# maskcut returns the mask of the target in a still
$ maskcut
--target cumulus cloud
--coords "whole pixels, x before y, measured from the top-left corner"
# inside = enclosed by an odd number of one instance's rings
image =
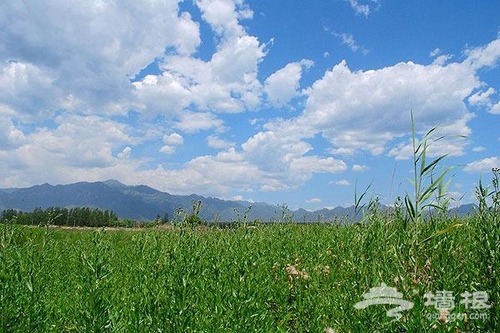
[[[480,90],[475,93],[468,98],[469,104],[473,106],[477,106],[485,108],[489,113],[494,114],[500,114],[500,102],[494,103],[491,98],[497,93],[495,89],[490,87],[486,90]]]
[[[0,180],[2,186],[20,186],[49,181],[55,183],[113,178],[132,184],[142,183],[175,193],[219,195],[234,192],[271,191],[298,188],[317,173],[342,173],[348,169],[341,157],[367,152],[373,155],[386,154],[400,160],[411,155],[409,108],[410,99],[419,136],[440,122],[441,134],[470,135],[469,121],[473,118],[468,106],[486,107],[492,114],[500,114],[500,104],[495,99],[496,91],[480,80],[478,70],[496,65],[500,56],[500,40],[466,50],[463,62],[452,62],[443,58],[440,50],[433,52],[434,62],[427,65],[410,62],[403,62],[373,70],[351,70],[345,61],[338,63],[306,89],[301,89],[300,82],[305,70],[313,64],[308,60],[289,63],[260,82],[259,67],[266,56],[268,45],[248,33],[241,22],[254,16],[252,10],[241,0],[196,0],[202,19],[213,30],[214,54],[200,56],[200,22],[194,22],[190,14],[180,11],[177,0],[144,3],[126,2],[122,3],[50,0],[29,4],[7,1],[0,5],[0,168],[8,173]],[[290,119],[269,119],[267,114],[260,113],[251,124],[259,132],[239,133],[233,143],[222,135],[228,132],[224,121],[229,113],[256,111],[266,107],[288,107],[297,96],[304,97],[304,106]],[[172,155],[193,133],[208,131],[196,137],[206,138],[207,146],[219,150],[216,154],[198,156],[175,165],[161,165],[165,156],[147,156],[141,145],[152,142],[161,144],[160,152]],[[442,140],[430,150],[436,154],[443,151],[455,155],[464,154],[465,145]],[[367,17],[379,6],[377,1],[348,1],[357,14]],[[354,51],[363,52],[363,47],[349,34],[339,34],[338,38]],[[467,171],[498,163],[498,157],[468,164]],[[312,144],[318,136],[328,145],[320,151]],[[365,171],[367,166],[354,164],[351,171]],[[151,65],[158,68],[157,72],[141,71]]]
[[[354,164],[352,167],[352,171],[358,172],[362,172],[370,169],[369,168],[369,167],[365,165]]]
[[[351,185],[348,181],[344,179],[345,180],[339,180],[335,182],[335,185],[342,186],[349,186]]]
[[[206,61],[184,54],[175,54],[164,57],[160,64],[161,73],[155,76],[150,75],[135,83],[136,95],[141,96],[142,108],[147,110],[173,109],[174,113],[192,104],[202,111],[238,113],[248,109],[255,109],[260,103],[262,86],[257,77],[258,65],[265,55],[265,44],[259,42],[255,36],[248,35],[245,30],[239,23],[239,19],[251,17],[251,12],[241,1],[221,0],[201,0],[196,2],[202,13],[202,17],[211,27],[219,38],[216,51],[212,56],[210,60]]]
[[[14,125],[10,119],[6,119],[0,123],[0,147],[2,147],[0,150],[11,150],[21,145],[25,142],[26,138],[22,130],[21,130]]]
[[[500,166],[500,157],[498,156],[494,156],[487,158],[483,159],[469,163],[464,167],[464,171],[472,173],[480,173],[489,172],[494,168],[499,168]]]
[[[30,111],[34,107],[29,104],[38,99],[24,97],[38,94],[43,98],[39,100],[53,110],[60,106],[68,106],[63,102],[71,97],[74,106],[80,111],[91,113],[124,113],[130,104],[132,86],[129,80],[156,58],[162,55],[166,47],[172,47],[182,54],[192,54],[200,43],[198,24],[192,21],[189,13],[179,13],[177,1],[150,2],[143,4],[132,2],[123,3],[103,2],[70,2],[58,0],[49,0],[41,2],[26,3],[3,2],[0,6],[0,30],[2,34],[0,41],[0,58],[2,62],[11,61],[10,70],[13,66],[18,73],[24,72],[22,85],[13,85],[16,90],[9,92],[11,99],[20,102],[14,108],[19,111]],[[9,78],[9,81],[18,80],[18,78]]]
[[[346,165],[343,161],[337,160],[331,157],[324,158],[317,156],[303,156],[291,160],[289,174],[292,180],[299,180],[303,183],[310,179],[314,173],[338,173],[346,170]]]
[[[55,78],[53,73],[49,70],[40,68],[30,63],[14,61],[13,60],[6,63],[0,70],[0,114],[15,116],[19,119],[31,121],[41,119],[52,113],[54,108],[58,106],[58,101],[61,97],[61,89],[54,84]]]
[[[129,167],[132,164],[137,166],[140,162],[129,160],[132,149],[130,145],[137,144],[141,139],[135,138],[127,134],[127,126],[98,116],[86,116],[66,115],[55,117],[55,128],[38,128],[33,133],[22,134],[22,140],[4,157],[6,163],[15,163],[16,167],[11,169],[8,179],[1,180],[3,185],[16,184],[20,186],[53,181],[57,183],[80,181],[84,179],[102,179],[97,175],[107,175],[107,178],[111,178],[117,166],[128,166],[128,173],[134,169]],[[119,151],[116,147],[122,147]]]
[[[490,98],[490,96],[494,94],[495,93],[495,89],[491,87],[484,91],[479,91],[472,95],[468,98],[468,102],[472,105],[486,105],[490,103],[491,103]]]
[[[117,157],[120,159],[126,159],[130,158],[132,150],[132,148],[128,146],[126,146],[122,151],[117,154]]]
[[[136,97],[136,106],[141,110],[143,115],[147,114],[151,116],[159,114],[169,117],[174,117],[180,114],[184,108],[190,105],[192,93],[189,88],[189,84],[183,84],[183,79],[175,76],[167,72],[157,75],[147,75],[140,81],[132,82],[135,89],[134,93]]]
[[[280,69],[269,76],[265,81],[264,86],[264,90],[267,94],[267,98],[270,104],[277,107],[282,107],[288,104],[290,100],[299,95],[299,82],[302,75],[302,71],[309,68],[313,65],[312,61],[304,59],[300,62],[289,63],[285,67]]]
[[[465,64],[474,70],[477,70],[484,67],[490,67],[496,65],[500,57],[500,37],[484,46],[474,48],[470,48],[465,51],[467,57],[463,64]]]
[[[500,102],[499,102],[495,104],[494,104],[489,111],[489,112],[493,114],[500,115]]]
[[[297,186],[307,181],[316,173],[336,173],[344,171],[347,167],[343,161],[335,159],[332,157],[323,157],[315,155],[303,156],[312,150],[312,146],[308,143],[301,140],[293,130],[288,133],[270,131],[259,132],[248,140],[242,145],[244,156],[261,170],[269,175],[273,175],[275,182],[267,184],[266,190],[276,190],[293,187]]]
[[[234,146],[235,144],[234,142],[230,142],[222,139],[216,135],[211,135],[206,138],[208,146],[211,148],[218,149],[225,149]]]
[[[165,144],[174,145],[182,145],[184,142],[184,138],[178,133],[175,132],[169,135],[164,135],[163,137],[163,141]]]
[[[448,60],[452,58],[452,56],[448,54],[442,54],[442,50],[439,48],[437,48],[430,52],[430,57],[435,58],[433,62],[433,64],[438,65],[444,65]]]
[[[347,63],[343,61],[325,74],[323,78],[315,82],[307,93],[308,98],[303,116],[295,120],[298,124],[311,127],[311,131],[322,132],[324,137],[329,140],[335,153],[352,154],[360,149],[376,155],[383,153],[387,144],[396,138],[406,135],[411,127],[407,99],[411,97],[417,132],[424,132],[439,123],[445,128],[455,130],[454,135],[466,135],[471,132],[466,122],[472,118],[462,100],[481,84],[474,72],[468,65],[456,63],[445,66],[431,65],[426,66],[409,62],[374,70],[353,72],[347,67]],[[457,146],[451,152],[457,154],[463,153],[462,148]]]
[[[173,134],[163,136],[163,140],[164,146],[160,148],[160,152],[161,152],[165,154],[172,154],[176,151],[176,147],[182,145],[184,142],[184,138],[179,134],[174,132]]]
[[[473,59],[468,57],[464,61],[440,65],[436,64],[424,65],[411,62],[403,62],[376,70],[351,71],[344,60],[336,65],[304,92],[307,98],[303,114],[288,120],[274,120],[264,125],[265,130],[256,134],[242,145],[248,156],[266,170],[273,171],[279,170],[286,165],[283,161],[289,161],[310,151],[312,147],[305,140],[319,133],[331,144],[330,152],[335,155],[353,155],[359,152],[365,151],[375,155],[385,154],[400,159],[410,158],[412,151],[409,135],[411,128],[409,106],[408,100],[411,99],[417,134],[420,136],[439,123],[437,136],[443,135],[447,138],[433,143],[429,149],[429,156],[437,156],[445,153],[453,156],[464,155],[467,144],[463,141],[457,144],[457,137],[470,135],[471,130],[467,123],[474,117],[463,101],[484,85],[476,74],[478,63],[491,66],[500,55],[500,50],[495,54],[496,39],[487,46],[468,52]],[[267,156],[275,156],[271,161]]]
[[[174,146],[165,145],[160,148],[160,152],[161,152],[168,155],[171,154],[175,153],[176,149],[176,147]]]
[[[136,181],[145,184],[151,184],[159,179],[164,181],[160,184],[155,184],[155,187],[173,193],[187,194],[194,193],[205,195],[211,195],[218,193],[223,195],[237,189],[242,192],[252,192],[254,188],[258,188],[268,182],[268,176],[253,165],[242,159],[237,152],[231,149],[225,152],[222,152],[214,156],[206,155],[196,157],[186,163],[179,169],[166,169],[161,165],[154,169],[136,173],[135,177]]]
[[[253,17],[253,11],[240,0],[235,1],[229,0],[197,0],[196,3],[202,12],[202,16],[212,27],[218,34],[226,38],[230,38],[234,36],[240,36],[245,34],[244,29],[239,24],[239,19],[248,19]]]
[[[188,133],[194,133],[203,130],[215,129],[221,131],[223,127],[223,122],[211,113],[205,112],[207,113],[193,112],[185,111],[180,117],[180,119],[175,125],[176,128]]]

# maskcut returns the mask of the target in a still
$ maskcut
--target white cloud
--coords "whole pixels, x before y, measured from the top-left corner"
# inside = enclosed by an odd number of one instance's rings
[[[335,182],[335,185],[342,186],[349,186],[351,185],[348,181],[344,179],[345,180],[339,180]]]
[[[184,138],[179,134],[174,132],[173,134],[163,136],[163,142],[165,145],[160,148],[160,152],[164,153],[165,154],[171,154],[175,153],[177,146],[181,146],[184,142]]]
[[[352,155],[363,150],[376,156],[385,153],[398,159],[408,159],[412,151],[409,136],[411,129],[408,99],[410,98],[415,121],[415,127],[419,137],[439,123],[437,136],[444,135],[448,138],[432,144],[429,150],[429,156],[436,156],[446,153],[452,156],[464,155],[468,142],[458,141],[457,136],[468,136],[471,132],[468,122],[474,117],[464,102],[472,93],[483,86],[477,75],[478,61],[467,58],[463,61],[441,65],[434,64],[424,65],[408,62],[404,62],[376,70],[367,70],[351,71],[345,61],[340,62],[305,91],[307,98],[303,114],[288,120],[273,120],[264,125],[265,130],[255,135],[242,145],[251,158],[265,165],[265,170],[278,170],[284,167],[282,161],[287,161],[295,156],[304,154],[313,148],[302,140],[313,137],[319,133],[331,144],[331,153],[335,154]],[[493,64],[495,47],[487,46],[474,51],[474,59],[482,59],[481,64],[486,65]],[[481,50],[489,55],[485,58],[482,54]],[[266,156],[274,156],[274,160],[269,160]],[[496,45],[496,40],[489,44]]]
[[[266,190],[275,190],[295,187],[309,180],[314,173],[337,173],[346,170],[347,168],[344,162],[330,157],[322,157],[314,155],[303,156],[313,148],[310,144],[305,142],[300,139],[300,133],[290,129],[290,132],[284,133],[271,130],[258,133],[246,141],[242,146],[243,150],[242,153],[246,159],[265,173],[271,176],[276,181],[273,183],[268,183],[265,187]]]
[[[161,152],[168,155],[171,154],[175,153],[177,147],[169,145],[165,145],[160,148],[160,152]]]
[[[333,32],[332,35],[340,39],[342,43],[343,44],[349,47],[350,50],[354,52],[358,52],[358,51],[365,55],[369,53],[369,50],[362,46],[358,44],[358,42],[353,38],[355,37],[351,34],[345,33],[337,33]]]
[[[252,18],[254,13],[248,7],[244,6],[243,1],[223,0],[197,0],[196,3],[202,12],[202,16],[205,21],[207,21],[218,34],[223,36],[228,39],[235,36],[241,36],[245,34],[244,29],[239,25],[238,20]]]
[[[7,114],[25,120],[37,120],[52,113],[53,109],[57,107],[57,102],[61,97],[60,89],[53,84],[55,80],[52,71],[41,69],[30,63],[13,61],[9,61],[3,68],[0,68],[0,114]]]
[[[127,126],[98,116],[86,116],[66,115],[55,117],[55,128],[39,128],[32,133],[23,134],[23,138],[9,153],[5,155],[3,163],[11,166],[8,177],[1,180],[1,185],[10,185],[21,186],[47,182],[59,183],[101,179],[99,176],[106,176],[104,179],[113,177],[120,173],[117,169],[132,171],[131,165],[137,165],[142,161],[129,159],[133,148],[129,146],[138,143],[143,139],[129,136]]]
[[[433,62],[434,65],[439,65],[441,66],[447,64],[445,63],[453,57],[450,55],[441,55],[437,57],[436,57]]]
[[[199,112],[192,112],[186,111],[181,114],[180,119],[174,126],[176,128],[188,133],[194,133],[199,131],[204,130],[214,129],[218,131],[221,131],[223,127],[223,122],[214,115],[207,112],[203,113]]]
[[[215,52],[209,61],[205,61],[181,54],[167,56],[161,61],[160,68],[162,72],[156,79],[151,75],[134,84],[136,89],[136,94],[140,97],[142,109],[147,110],[151,109],[157,112],[166,112],[172,114],[179,113],[180,110],[193,104],[202,111],[237,113],[249,109],[255,109],[261,102],[262,85],[257,77],[258,65],[266,54],[265,50],[266,44],[261,44],[256,37],[248,35],[237,20],[242,16],[247,18],[248,14],[239,15],[243,12],[247,12],[242,3],[225,0],[206,0],[196,2],[202,12],[202,16],[211,26],[220,38]]]
[[[25,71],[22,84],[14,84],[20,77],[4,77],[13,85],[7,99],[18,103],[9,106],[18,112],[33,112],[33,106],[40,102],[41,106],[35,109],[54,111],[58,107],[68,107],[67,99],[73,100],[72,106],[87,113],[124,113],[130,106],[133,88],[129,80],[156,58],[162,56],[166,47],[172,47],[181,54],[192,54],[200,43],[198,24],[192,21],[188,13],[179,13],[177,1],[167,1],[142,3],[132,2],[123,3],[103,2],[69,2],[61,0],[49,0],[41,2],[33,2],[28,5],[11,2],[2,2],[0,6],[0,16],[9,16],[0,18],[0,29],[2,36],[0,43],[0,59],[2,63],[13,60],[9,66],[16,66],[17,72]],[[7,92],[0,91],[0,101],[4,100]]]
[[[494,104],[489,111],[489,112],[493,114],[500,115],[500,102],[499,102],[495,104]]]
[[[245,162],[243,155],[236,151],[237,150],[233,147],[232,147],[228,149],[229,150],[219,152],[216,156],[217,160],[223,162]]]
[[[434,57],[433,58],[441,54],[442,52],[443,51],[439,48],[435,48],[434,50],[430,52],[430,57]]]
[[[290,162],[289,177],[293,180],[298,180],[304,183],[310,179],[314,173],[338,173],[346,170],[346,166],[344,162],[330,157],[325,158],[316,156],[305,156],[301,157],[295,158]]]
[[[352,71],[344,61],[330,69],[308,89],[301,90],[300,83],[304,70],[312,65],[311,61],[291,62],[261,82],[259,78],[259,67],[267,53],[267,45],[248,33],[240,21],[252,18],[253,12],[240,0],[200,0],[196,2],[203,20],[213,29],[214,54],[201,53],[200,23],[194,22],[190,14],[180,12],[177,0],[141,3],[131,2],[95,2],[49,0],[27,4],[5,0],[0,5],[0,168],[7,171],[0,181],[2,185],[24,186],[47,181],[55,183],[116,178],[131,184],[142,183],[177,193],[223,194],[238,191],[293,189],[305,183],[316,173],[342,173],[348,168],[337,155],[353,155],[364,151],[376,155],[387,154],[396,158],[408,157],[410,123],[408,105],[411,98],[419,136],[438,122],[442,133],[465,135],[471,133],[468,124],[472,116],[463,100],[473,105],[486,105],[491,113],[500,114],[500,103],[491,102],[495,92],[479,79],[478,69],[495,66],[500,55],[500,41],[496,40],[483,47],[467,50],[464,62],[448,63],[449,58],[424,65],[407,62],[372,70]],[[227,142],[221,135],[227,130],[220,114],[257,111],[264,106],[284,106],[298,96],[306,96],[305,108],[292,119],[270,119],[268,114],[260,113],[253,124],[259,130],[240,145],[244,131],[237,134],[238,142]],[[221,150],[217,154],[197,156],[176,169],[159,164],[165,156],[147,155],[138,145],[163,139],[162,153],[171,154],[190,137],[183,134],[210,131],[204,136],[209,147]],[[368,16],[378,7],[378,1],[351,1],[350,4],[359,15]],[[462,154],[467,146],[444,140],[432,151]],[[339,34],[338,38],[354,51],[363,52],[364,48],[349,34]],[[318,152],[310,141],[321,134],[330,146]],[[145,76],[138,73],[153,62],[158,65],[159,73]],[[367,166],[354,164],[351,171],[363,171]],[[467,168],[473,170],[476,166],[472,162]],[[439,49],[433,56],[442,57]]]
[[[309,68],[313,65],[312,61],[303,59],[301,62],[288,63],[285,67],[280,69],[269,76],[264,83],[264,90],[267,94],[267,98],[271,105],[279,107],[287,105],[290,101],[292,99],[300,94],[299,89],[299,82],[301,78],[303,70]]]
[[[237,153],[229,151],[227,154],[222,154],[214,156],[200,156],[193,159],[186,163],[181,169],[175,170],[168,170],[160,166],[153,170],[148,170],[137,174],[137,181],[146,184],[152,184],[156,180],[161,179],[165,182],[161,185],[155,184],[155,187],[174,193],[179,193],[186,194],[195,193],[203,195],[212,195],[216,193],[219,195],[224,195],[231,192],[236,188],[244,192],[251,192],[253,188],[267,184],[267,178],[265,174],[260,171],[256,167],[241,159],[238,160]],[[231,158],[227,155],[232,155]]]
[[[128,146],[126,146],[121,152],[117,154],[117,157],[120,159],[126,159],[130,158],[132,150],[132,148]]]
[[[313,198],[306,200],[306,203],[320,203],[323,201],[319,198]]]
[[[225,149],[234,146],[235,144],[234,142],[230,142],[222,139],[215,135],[211,135],[206,138],[208,146],[211,148],[218,149]]]
[[[352,167],[352,171],[357,172],[361,172],[369,170],[369,167],[365,165],[354,164]]]
[[[164,135],[163,137],[163,141],[165,144],[172,145],[177,145],[175,146],[182,145],[184,142],[184,138],[179,134],[175,132],[173,133],[168,135]]]
[[[487,89],[489,90],[483,91],[479,91],[472,95],[468,98],[468,102],[472,105],[487,105],[491,103],[490,96],[494,94],[495,93],[495,89],[491,87]]]
[[[308,98],[303,116],[296,119],[296,127],[308,128],[309,134],[322,132],[324,137],[329,140],[335,153],[352,154],[360,149],[376,155],[383,153],[387,144],[394,139],[408,134],[411,128],[407,97],[411,96],[417,131],[423,133],[441,122],[441,131],[454,131],[452,135],[466,135],[471,132],[466,122],[472,118],[463,101],[475,88],[481,85],[473,70],[468,66],[461,63],[450,64],[446,66],[430,65],[426,66],[407,62],[376,70],[352,72],[343,61],[325,74],[323,78],[315,82],[307,93]],[[456,155],[463,153],[463,147],[457,146],[452,148]]]
[[[491,67],[495,65],[498,61],[500,57],[500,37],[484,46],[475,48],[468,49],[465,53],[467,56],[465,63],[473,69],[477,70],[483,67]]]
[[[260,132],[248,139],[242,146],[244,152],[247,158],[264,170],[271,173],[283,172],[288,168],[289,164],[294,158],[298,158],[309,152],[312,148],[310,144],[301,141],[295,137],[291,136],[282,135],[282,133],[277,133],[273,131],[267,131],[265,132]]]
[[[365,4],[361,4],[360,1],[356,0],[348,0],[351,6],[354,10],[357,16],[358,15],[363,15],[363,16],[367,17],[371,14],[372,9],[378,9],[379,5],[378,0],[371,0],[365,1],[364,0]],[[372,8],[372,6],[377,6],[374,8]]]
[[[0,150],[11,150],[16,148],[23,144],[26,140],[25,133],[14,125],[10,119],[6,119],[0,122]]]
[[[500,157],[498,156],[493,156],[495,157],[491,157],[476,161],[469,163],[464,167],[464,171],[472,173],[486,172],[490,172],[493,168],[499,168],[500,166]]]
[[[137,98],[136,105],[142,112],[142,114],[160,114],[172,117],[182,112],[182,110],[190,105],[192,92],[189,88],[189,84],[183,84],[182,78],[176,77],[167,71],[159,75],[147,75],[140,81],[132,83],[135,89],[134,93]]]
[[[443,51],[439,48],[437,48],[430,52],[430,57],[435,58],[433,62],[434,65],[441,65],[439,66],[445,65],[445,64],[448,60],[452,58],[452,56],[448,54],[441,54],[442,52]]]

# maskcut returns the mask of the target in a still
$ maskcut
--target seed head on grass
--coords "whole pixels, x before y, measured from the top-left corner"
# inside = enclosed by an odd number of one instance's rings
[[[442,324],[443,322],[443,324],[448,322],[449,321],[448,316],[450,313],[450,311],[446,309],[442,309],[441,311],[440,309],[439,320]]]
[[[295,265],[287,265],[286,268],[285,267],[287,273],[290,280],[291,281],[296,280],[301,280],[299,279],[306,280],[306,281],[310,279],[310,277],[306,271],[305,270],[301,270]]]

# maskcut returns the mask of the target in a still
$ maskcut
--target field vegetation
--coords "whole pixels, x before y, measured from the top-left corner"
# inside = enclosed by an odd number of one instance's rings
[[[435,214],[418,223],[404,221],[409,217],[402,205],[384,213],[371,204],[364,223],[350,225],[281,223],[253,226],[244,223],[225,228],[180,224],[169,229],[119,230],[86,230],[20,226],[13,221],[1,224],[0,271],[1,290],[0,299],[0,331],[5,332],[326,332],[454,332],[496,332],[500,324],[499,292],[498,287],[500,232],[498,197],[498,182],[496,187],[478,187],[479,208],[474,215],[463,218]],[[382,284],[396,288],[404,299],[414,303],[413,308],[401,312],[402,317],[395,321],[385,313],[395,305],[379,305],[360,310],[353,307],[369,289]],[[425,293],[452,291],[454,307],[450,313],[468,315],[452,321],[434,307],[425,305]],[[487,292],[489,308],[473,309],[459,302],[462,293]],[[480,312],[481,319],[471,319]]]

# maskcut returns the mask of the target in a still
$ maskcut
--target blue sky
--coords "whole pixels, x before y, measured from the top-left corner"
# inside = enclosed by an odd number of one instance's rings
[[[197,194],[228,199],[259,201],[309,209],[352,205],[356,183],[359,192],[371,183],[369,194],[388,204],[408,192],[412,167],[410,110],[414,113],[416,129],[420,136],[434,126],[445,139],[431,145],[430,156],[449,154],[441,166],[455,166],[449,192],[457,202],[474,202],[474,189],[480,177],[489,182],[492,167],[500,167],[500,18],[500,3],[493,1],[386,1],[382,0],[254,1],[230,0],[170,1],[5,1],[0,6],[0,187],[24,187],[47,182],[54,184],[115,179],[130,185],[143,184],[174,194]]]

